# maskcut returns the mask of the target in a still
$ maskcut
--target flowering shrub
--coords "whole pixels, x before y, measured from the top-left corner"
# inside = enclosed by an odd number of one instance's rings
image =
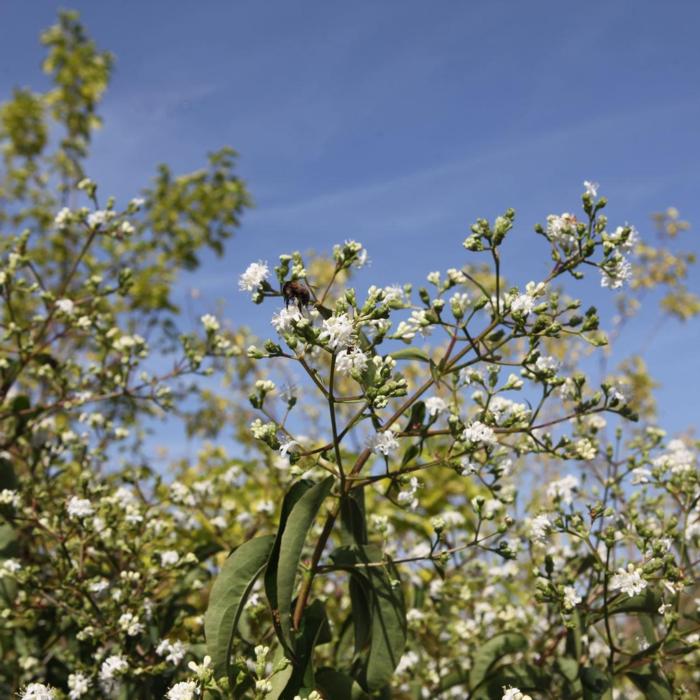
[[[697,302],[682,284],[690,259],[641,243],[633,226],[609,226],[596,183],[586,182],[581,214],[551,215],[536,230],[553,261],[549,275],[520,289],[509,285],[503,275],[504,243],[513,233],[515,212],[475,223],[463,244],[463,266],[427,275],[427,286],[372,286],[365,293],[348,285],[354,269],[367,263],[367,251],[354,240],[335,246],[329,259],[284,253],[276,266],[254,261],[240,276],[238,287],[269,311],[272,339],[260,340],[205,313],[197,330],[184,328],[170,294],[180,269],[193,269],[204,246],[220,251],[249,201],[228,149],[211,156],[208,169],[177,178],[163,165],[153,186],[123,206],[105,201],[84,170],[98,100],[108,81],[112,57],[97,50],[73,14],[67,13],[44,35],[54,87],[43,96],[19,90],[0,115],[4,162],[0,192],[2,328],[0,431],[0,685],[3,695],[30,698],[359,698],[697,698],[700,625],[696,579],[700,530],[696,445],[657,428],[648,377],[638,363],[596,384],[580,370],[587,353],[607,344],[597,313],[563,291],[591,270],[608,290],[633,289],[619,299],[620,325],[639,307],[638,274],[667,288],[663,308],[686,319],[698,312]],[[208,438],[194,462],[156,463],[143,448],[146,432],[168,413],[193,436]],[[215,372],[225,384],[220,394],[206,378]]]

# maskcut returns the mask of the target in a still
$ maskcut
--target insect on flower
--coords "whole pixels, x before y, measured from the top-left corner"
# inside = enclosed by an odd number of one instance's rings
[[[300,312],[310,303],[311,293],[307,286],[303,283],[297,280],[293,280],[283,283],[282,292],[285,302],[286,309],[292,301],[296,301]]]

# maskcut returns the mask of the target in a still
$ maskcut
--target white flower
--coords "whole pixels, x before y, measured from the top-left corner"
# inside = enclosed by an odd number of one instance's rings
[[[113,345],[114,349],[120,352],[125,352],[129,351],[138,345],[141,345],[145,343],[144,338],[138,335],[124,335],[114,341]]]
[[[212,662],[211,656],[206,655],[200,665],[192,661],[188,663],[188,668],[199,677],[206,677],[208,674],[208,670]]]
[[[55,696],[54,690],[49,686],[39,683],[30,683],[25,689],[23,693],[20,697],[20,700],[53,700]]]
[[[554,358],[550,356],[540,356],[535,363],[535,367],[537,371],[541,373],[546,374],[554,373],[558,369],[559,365],[558,361]]]
[[[599,183],[586,180],[583,184],[588,195],[593,198],[596,198],[598,193]]]
[[[442,398],[438,397],[430,397],[425,400],[425,406],[426,410],[430,416],[436,416],[445,411],[447,407],[445,402]]]
[[[100,594],[109,588],[109,581],[104,578],[99,578],[88,585],[89,590],[93,593]]]
[[[194,696],[199,694],[199,690],[196,682],[192,681],[183,681],[177,683],[168,690],[166,696],[168,700],[193,700]]]
[[[272,690],[272,686],[271,682],[266,679],[259,679],[255,681],[255,688],[258,693],[262,693],[264,695],[269,694]]]
[[[361,373],[366,369],[368,360],[366,355],[358,348],[346,349],[340,351],[336,357],[336,368],[341,374],[348,375],[355,373]]]
[[[501,700],[532,700],[531,696],[525,694],[516,687],[508,687],[510,688],[503,687],[504,693]]]
[[[200,319],[204,327],[206,332],[215,332],[220,329],[220,325],[216,317],[210,314],[204,314]]]
[[[577,593],[576,589],[572,586],[565,586],[564,591],[564,607],[567,609],[572,609],[578,604],[582,601],[582,597]]]
[[[22,567],[20,563],[17,559],[13,558],[8,558],[0,563],[0,579],[4,576],[11,576],[20,571]]]
[[[63,207],[57,214],[54,219],[54,224],[57,228],[61,229],[65,227],[69,222],[71,217],[71,212],[69,208]]]
[[[388,305],[397,304],[402,304],[406,303],[404,288],[399,285],[391,285],[383,288],[384,298],[384,303]]]
[[[280,443],[279,452],[282,457],[287,457],[290,451],[292,451],[295,447],[299,447],[301,445],[298,441],[291,439],[286,439]]]
[[[511,303],[511,312],[521,314],[526,317],[531,312],[534,307],[535,303],[534,297],[527,293],[525,294],[521,294],[514,298]]]
[[[459,381],[464,384],[467,385],[471,384],[474,381],[479,382],[483,382],[483,378],[480,371],[469,367],[465,367],[460,370],[459,375]]]
[[[577,221],[575,216],[567,212],[560,215],[551,215],[547,217],[547,233],[551,240],[568,246],[574,242],[576,233]]]
[[[551,482],[547,488],[547,496],[552,499],[556,500],[560,500],[567,505],[571,504],[573,500],[573,492],[579,488],[579,480],[574,475],[569,475],[557,481]]]
[[[397,498],[398,503],[409,507],[410,509],[415,510],[420,503],[416,497],[416,493],[420,485],[417,477],[411,477],[407,488],[405,488],[398,493]]]
[[[66,507],[69,517],[75,519],[79,519],[93,515],[94,511],[94,508],[89,500],[74,496],[69,499]]]
[[[179,562],[180,556],[178,552],[174,550],[167,550],[159,553],[161,561],[161,565],[164,567],[169,567],[174,566]]]
[[[55,307],[61,312],[67,315],[71,315],[73,313],[75,306],[73,301],[67,298],[63,298],[55,301]]]
[[[541,514],[527,521],[529,538],[534,541],[544,541],[548,532],[551,528],[551,523],[548,516],[545,514]]]
[[[194,496],[191,492],[188,486],[178,481],[174,481],[170,486],[170,497],[173,502],[176,503],[189,506],[193,506],[196,504],[196,500]]]
[[[575,445],[576,452],[579,457],[585,460],[590,460],[594,459],[597,453],[597,447],[594,441],[587,438],[584,438],[577,441]]]
[[[118,623],[120,628],[129,636],[137,636],[144,631],[145,627],[139,620],[139,618],[130,612],[125,612],[119,618]]]
[[[181,662],[185,655],[186,651],[184,644],[180,641],[171,642],[167,639],[160,642],[156,648],[156,652],[159,656],[164,657],[166,661],[176,666]]]
[[[399,445],[398,441],[393,430],[388,430],[386,431],[380,432],[371,437],[368,443],[368,446],[377,453],[381,453],[386,456],[391,452],[398,449]]]
[[[616,230],[609,236],[611,242],[623,251],[632,251],[639,242],[640,238],[639,234],[635,227],[627,225],[628,226],[618,226]],[[628,229],[630,230],[625,239],[623,236],[624,232]]]
[[[101,664],[99,675],[101,680],[109,685],[115,678],[123,674],[128,670],[129,664],[123,656],[117,654],[107,657]]]
[[[114,215],[113,211],[105,210],[98,210],[88,215],[87,220],[88,225],[92,228],[96,228],[108,222]]]
[[[652,474],[649,470],[641,467],[637,467],[631,471],[632,479],[632,484],[638,485],[641,484],[646,484],[650,482]]]
[[[469,304],[469,296],[465,293],[456,292],[449,300],[450,306],[455,317],[460,318],[465,314]]]
[[[323,330],[318,338],[321,340],[326,340],[330,348],[335,349],[345,347],[351,344],[354,332],[354,328],[352,318],[346,313],[335,315],[323,321]]]
[[[143,198],[133,198],[132,200],[131,198],[129,205],[132,209],[137,210],[141,208],[144,205],[145,201]]]
[[[20,507],[21,501],[20,495],[18,491],[10,489],[4,489],[0,491],[0,505],[10,505],[16,509]]]
[[[276,331],[281,334],[288,333],[293,329],[295,323],[302,320],[303,316],[297,307],[293,307],[290,309],[284,308],[272,315],[271,322]]]
[[[647,583],[641,576],[642,570],[636,568],[630,562],[626,570],[620,567],[617,572],[610,580],[610,588],[614,590],[620,590],[625,593],[630,597],[632,597],[642,592],[647,587]]]
[[[606,263],[600,267],[601,273],[601,287],[613,289],[617,289],[623,286],[624,282],[630,280],[632,276],[632,267],[630,262],[622,255],[615,255]]]
[[[260,260],[257,262],[251,263],[245,271],[240,275],[239,282],[239,290],[252,292],[256,291],[267,278],[269,274],[269,269],[267,263]]]
[[[464,440],[474,443],[482,443],[486,445],[492,445],[496,443],[495,433],[493,429],[479,421],[475,421],[464,429],[463,436]]]
[[[89,677],[82,673],[76,673],[74,674],[69,674],[68,679],[69,696],[70,700],[77,700],[87,693],[91,684],[91,681]]]

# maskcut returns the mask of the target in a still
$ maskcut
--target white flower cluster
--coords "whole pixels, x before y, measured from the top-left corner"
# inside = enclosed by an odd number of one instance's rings
[[[239,290],[243,291],[256,292],[269,275],[269,269],[267,263],[260,260],[257,262],[251,263],[244,272],[240,275],[239,282]]]
[[[579,482],[577,478],[571,474],[561,479],[550,483],[547,488],[547,497],[556,501],[557,500],[567,505],[571,505],[573,501],[573,495],[579,487]]]
[[[479,421],[475,421],[468,426],[467,426],[463,432],[463,439],[468,442],[475,444],[480,444],[486,446],[492,446],[497,442],[494,430],[490,427]]]
[[[642,578],[642,570],[629,563],[627,569],[619,568],[617,572],[610,580],[610,588],[613,590],[619,590],[631,597],[641,593],[647,586],[647,581]]]
[[[622,287],[625,282],[630,280],[632,276],[632,268],[631,263],[620,253],[614,255],[611,259],[601,266],[601,287],[605,288],[616,289]]]
[[[386,456],[398,449],[399,445],[395,432],[391,429],[382,432],[378,432],[369,439],[368,446],[373,450]]]
[[[522,692],[516,687],[507,687],[509,688],[504,688],[504,692],[501,700],[532,700],[531,696],[527,695]]]

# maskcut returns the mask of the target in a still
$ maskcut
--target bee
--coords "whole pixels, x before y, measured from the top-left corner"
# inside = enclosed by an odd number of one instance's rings
[[[309,305],[311,298],[311,292],[305,284],[297,280],[294,280],[285,282],[282,288],[282,295],[285,301],[285,306],[287,309],[291,301],[296,301],[300,312],[304,309],[302,308]]]

